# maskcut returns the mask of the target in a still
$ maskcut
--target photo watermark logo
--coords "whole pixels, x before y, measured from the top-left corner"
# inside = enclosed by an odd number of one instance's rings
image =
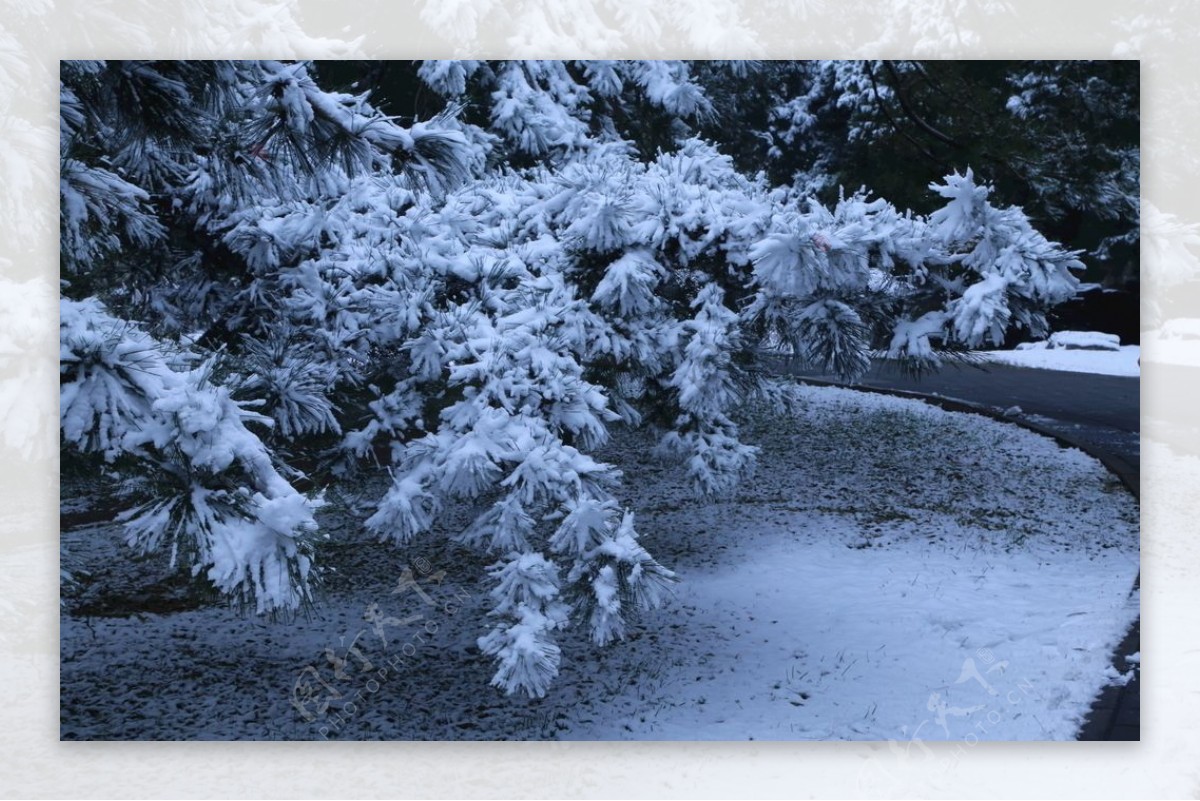
[[[363,613],[364,625],[347,642],[344,636],[339,647],[327,647],[324,652],[324,663],[305,665],[296,676],[290,695],[291,705],[305,722],[319,725],[316,732],[325,740],[336,734],[364,710],[366,704],[390,678],[409,668],[419,652],[438,633],[441,623],[454,616],[472,596],[461,588],[443,588],[446,571],[434,571],[427,560],[419,558],[414,561],[416,571],[406,567],[389,595],[418,599],[421,605],[420,611],[399,616],[388,613],[378,601],[368,604]],[[368,639],[361,644],[374,641],[383,654],[372,659],[359,644],[365,635]],[[434,586],[443,591],[437,594],[448,598],[435,599],[428,590]]]
[[[880,758],[868,759],[859,777],[860,788],[882,793],[916,786],[935,789],[941,786],[965,755],[983,740],[998,739],[996,735],[1002,724],[1028,712],[1020,707],[1039,698],[1034,683],[1028,679],[1006,680],[1009,661],[998,659],[989,648],[980,648],[963,660],[957,679],[951,684],[929,693],[925,707],[930,714],[910,729],[906,726],[901,729],[904,739],[887,738],[887,751],[894,759],[887,764]],[[966,691],[973,702],[966,705],[950,701],[951,692],[956,688]],[[928,743],[939,740],[936,749]]]

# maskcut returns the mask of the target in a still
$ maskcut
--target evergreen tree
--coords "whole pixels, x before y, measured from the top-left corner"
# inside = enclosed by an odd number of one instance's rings
[[[829,203],[843,186],[851,190],[865,184],[900,207],[933,211],[924,187],[952,171],[970,167],[996,181],[995,197],[1005,205],[1020,205],[1044,232],[1090,254],[1090,278],[1118,285],[1137,276],[1139,169],[1139,71],[1137,61],[822,61],[814,62],[765,62],[748,68],[758,79],[745,81],[719,62],[704,63],[697,78],[719,113],[701,130],[737,158],[742,170],[766,169],[772,182],[797,182]]]
[[[122,518],[128,541],[142,550],[170,547],[182,563],[263,612],[291,610],[308,600],[321,563],[315,533],[319,495],[299,492],[390,461],[391,484],[364,525],[381,539],[405,546],[440,526],[452,504],[476,510],[460,541],[494,556],[491,612],[479,646],[498,661],[493,683],[507,692],[545,695],[561,660],[557,632],[580,621],[598,646],[623,638],[635,612],[661,604],[675,576],[642,547],[633,512],[619,504],[620,474],[595,456],[613,425],[645,426],[704,496],[727,492],[753,467],[757,449],[739,439],[735,408],[755,396],[789,409],[789,387],[760,363],[763,350],[783,352],[853,378],[879,348],[919,369],[936,366],[941,352],[993,342],[1013,325],[1043,332],[1045,310],[1075,293],[1078,259],[1036,232],[1019,209],[992,205],[993,189],[957,172],[929,189],[944,207],[926,218],[859,191],[826,207],[803,183],[774,186],[765,174],[747,175],[719,148],[693,135],[712,105],[688,65],[674,62],[429,62],[415,67],[418,78],[447,103],[435,117],[403,126],[358,95],[319,89],[311,64],[107,62],[63,65],[63,442],[127,474],[144,476],[144,498]]]

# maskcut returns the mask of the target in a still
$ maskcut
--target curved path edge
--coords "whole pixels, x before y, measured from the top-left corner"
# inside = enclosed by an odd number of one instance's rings
[[[1140,470],[1121,456],[1081,441],[1067,433],[1039,423],[1004,414],[989,406],[954,398],[906,390],[859,385],[849,385],[828,379],[792,376],[797,383],[815,386],[827,386],[919,400],[949,411],[977,414],[1021,427],[1052,439],[1064,446],[1075,448],[1097,459],[1116,476],[1140,504]],[[1140,741],[1140,664],[1133,678],[1124,685],[1107,685],[1093,702],[1092,707],[1077,736],[1078,741]],[[1123,674],[1131,667],[1126,658],[1140,651],[1140,615],[1113,653],[1112,666]],[[1130,596],[1140,589],[1140,572],[1130,590]]]

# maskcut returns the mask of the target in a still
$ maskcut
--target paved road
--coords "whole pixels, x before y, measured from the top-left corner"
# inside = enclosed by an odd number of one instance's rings
[[[954,365],[917,379],[906,377],[887,361],[876,361],[870,372],[856,383],[860,385],[927,393],[974,402],[1004,410],[1018,405],[1023,414],[1051,428],[1060,429],[1090,444],[1115,452],[1139,467],[1140,381],[1136,378],[1024,368],[990,364],[981,367]],[[795,370],[797,375],[821,377],[821,372]]]

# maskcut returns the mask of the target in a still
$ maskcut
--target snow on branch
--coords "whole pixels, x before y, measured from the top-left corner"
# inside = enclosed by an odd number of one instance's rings
[[[646,426],[701,497],[730,492],[754,470],[758,449],[741,438],[739,410],[750,397],[766,397],[785,414],[797,406],[760,356],[786,354],[849,379],[861,375],[879,352],[921,368],[936,367],[945,352],[1000,341],[1013,326],[1042,332],[1047,310],[1075,294],[1080,256],[1040,236],[1020,209],[997,207],[969,169],[930,187],[945,203],[929,217],[905,212],[861,189],[826,207],[796,186],[772,186],[693,133],[714,105],[684,62],[424,62],[413,77],[450,102],[437,118],[405,127],[358,96],[322,90],[309,63],[223,62],[191,71],[137,64],[137,79],[198,108],[169,120],[196,126],[191,134],[115,137],[123,111],[86,90],[97,75],[119,81],[116,67],[82,64],[63,71],[63,259],[80,285],[64,287],[61,367],[63,442],[147,478],[148,498],[122,518],[130,544],[145,551],[167,548],[223,591],[264,611],[292,609],[310,598],[315,501],[286,481],[279,453],[299,454],[333,482],[360,470],[390,470],[388,487],[363,525],[378,538],[403,547],[426,535],[446,536],[491,555],[492,608],[481,648],[496,661],[495,687],[541,697],[560,668],[559,630],[583,621],[594,644],[606,645],[627,636],[637,613],[664,603],[675,575],[648,552],[621,497],[621,477],[601,451],[613,425]],[[140,152],[163,169],[114,167]],[[449,530],[450,510],[471,512],[466,528]],[[187,344],[169,351],[167,336]]]
[[[132,324],[113,318],[97,300],[61,301],[61,426],[65,442],[86,452],[96,452],[111,462],[124,455],[145,463],[162,483],[150,499],[120,515],[130,546],[144,553],[170,547],[173,562],[180,557],[196,572],[204,571],[218,589],[261,612],[289,612],[311,600],[311,539],[317,528],[312,514],[319,503],[299,493],[280,475],[266,446],[244,424],[270,421],[237,405],[225,388],[210,383],[207,366],[177,370],[161,345]]]

